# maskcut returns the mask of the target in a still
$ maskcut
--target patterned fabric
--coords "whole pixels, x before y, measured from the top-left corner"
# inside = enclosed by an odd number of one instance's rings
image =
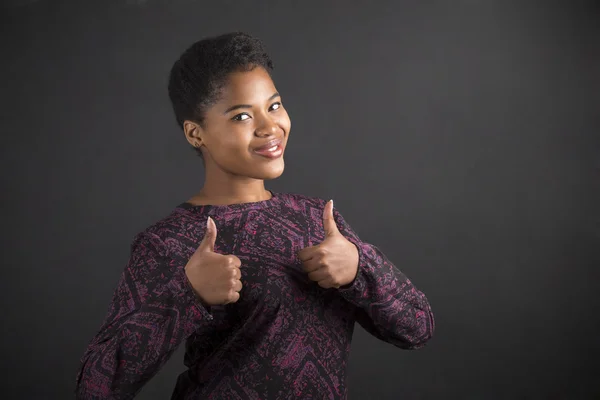
[[[161,368],[182,342],[186,347],[184,362],[188,369],[178,379],[171,399],[345,399],[347,395],[346,371],[355,321],[376,337],[401,349],[416,349],[424,346],[434,332],[434,320],[427,298],[386,257],[378,248],[361,240],[334,208],[334,218],[341,233],[359,249],[359,267],[356,279],[347,287],[324,289],[309,279],[296,255],[302,248],[318,244],[324,240],[323,218],[324,200],[296,194],[274,194],[270,200],[223,206],[194,206],[184,203],[175,208],[172,213],[137,235],[132,244],[130,260],[123,273],[102,326],[85,351],[77,377],[76,393],[78,399],[132,399]],[[243,288],[238,302],[223,306],[205,307],[193,291],[184,271],[185,265],[202,240],[208,215],[214,219],[219,232],[214,250],[221,254],[233,254],[240,258]]]

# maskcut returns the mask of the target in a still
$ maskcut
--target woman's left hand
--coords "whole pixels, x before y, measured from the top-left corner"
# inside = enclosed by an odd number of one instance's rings
[[[298,252],[298,257],[302,262],[304,269],[308,274],[309,279],[316,282],[323,288],[329,288],[333,287],[338,288],[349,284],[354,281],[358,271],[359,254],[355,245],[344,237],[339,231],[333,216],[333,201],[329,201],[325,206],[323,217],[323,221],[325,233],[325,237],[324,241],[317,245],[311,246],[303,249]]]

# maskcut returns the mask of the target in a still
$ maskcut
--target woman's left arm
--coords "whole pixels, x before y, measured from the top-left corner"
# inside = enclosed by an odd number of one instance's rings
[[[344,219],[338,211],[334,208],[333,212],[336,225],[345,238],[357,247],[359,256],[358,269],[357,274],[353,282],[338,289],[339,293],[348,301],[357,307],[356,312],[356,319],[363,328],[376,337],[403,349],[417,349],[423,347],[432,336],[435,328],[435,322],[431,307],[424,293],[417,289],[413,284],[376,246],[363,242]]]

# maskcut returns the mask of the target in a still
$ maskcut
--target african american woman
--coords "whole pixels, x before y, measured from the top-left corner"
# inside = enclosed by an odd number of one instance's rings
[[[185,370],[177,380],[171,399],[347,399],[347,368],[355,321],[374,336],[401,349],[421,349],[434,333],[434,319],[426,296],[375,246],[362,241],[334,207],[333,202],[299,194],[277,193],[265,189],[264,181],[280,177],[284,170],[284,154],[292,125],[271,76],[272,62],[260,40],[243,33],[232,33],[200,40],[185,51],[172,67],[168,89],[178,125],[202,159],[206,176],[201,190],[134,237],[129,260],[118,283],[103,324],[83,355],[76,382],[77,399],[132,399],[161,368],[181,343],[185,343]]]

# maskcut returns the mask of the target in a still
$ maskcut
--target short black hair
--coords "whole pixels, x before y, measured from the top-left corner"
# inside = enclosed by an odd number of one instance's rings
[[[273,63],[266,51],[263,43],[257,38],[242,32],[233,32],[203,39],[191,45],[173,65],[169,77],[168,90],[178,126],[182,129],[184,121],[190,120],[202,125],[204,118],[205,110],[218,101],[220,92],[224,85],[229,74],[233,72],[251,70],[258,66],[262,67],[270,73],[273,69]],[[196,152],[202,157],[201,151],[197,147]]]

